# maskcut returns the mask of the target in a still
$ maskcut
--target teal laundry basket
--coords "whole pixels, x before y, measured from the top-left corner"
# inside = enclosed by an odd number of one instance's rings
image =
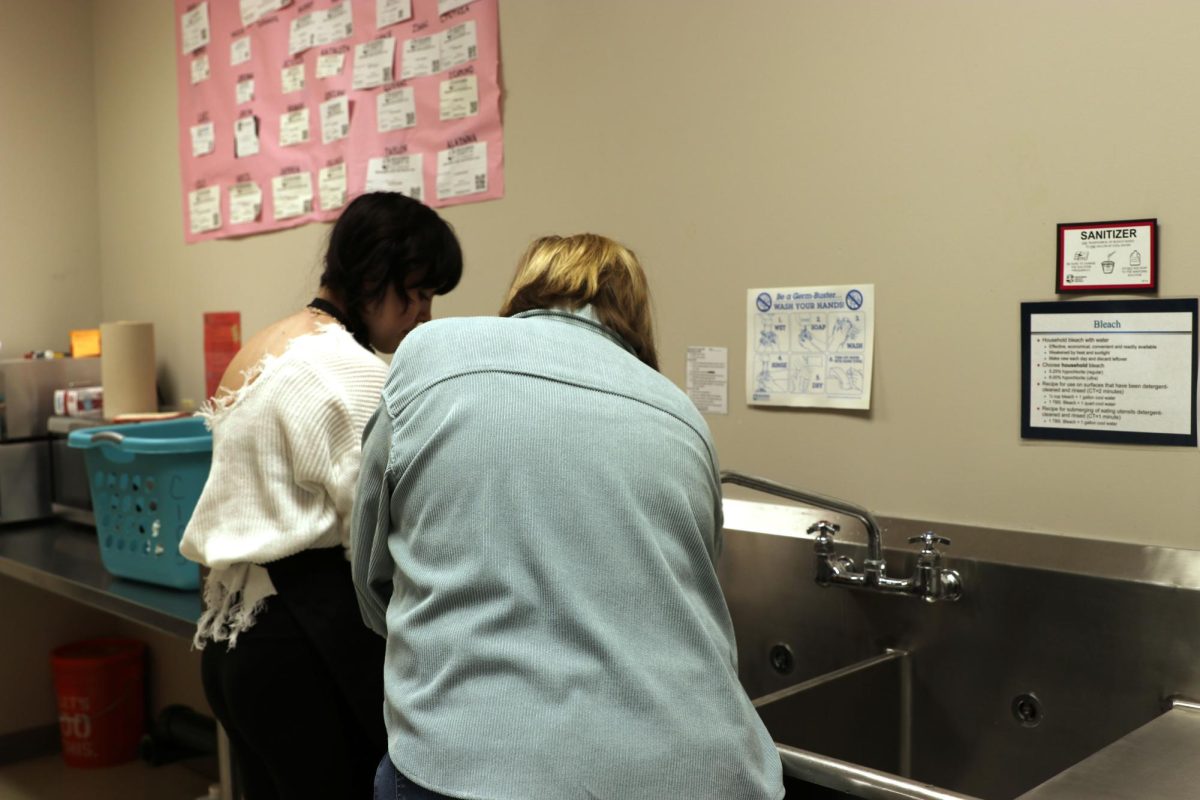
[[[179,589],[196,589],[200,582],[199,567],[179,554],[179,543],[209,474],[213,439],[200,418],[194,417],[160,422],[106,426],[71,431],[67,445],[84,450],[103,565],[111,574]]]

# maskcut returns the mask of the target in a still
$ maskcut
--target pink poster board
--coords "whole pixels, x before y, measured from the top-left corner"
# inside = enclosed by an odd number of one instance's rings
[[[346,202],[367,190],[401,191],[435,207],[499,198],[504,194],[497,0],[312,0],[298,4],[289,0],[175,0],[178,65],[179,135],[186,242],[247,235],[336,218]]]

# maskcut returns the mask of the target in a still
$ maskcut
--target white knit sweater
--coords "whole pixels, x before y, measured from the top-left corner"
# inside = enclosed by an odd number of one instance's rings
[[[264,600],[276,592],[263,565],[311,548],[347,546],[352,503],[360,464],[362,429],[378,405],[387,367],[382,361],[364,349],[342,327],[331,325],[293,340],[282,355],[266,357],[248,373],[240,390],[221,393],[202,412],[214,436],[211,472],[180,544],[183,556],[212,568],[205,585],[205,612],[199,623],[195,643],[201,648],[207,640],[236,642],[238,634],[249,628]]]

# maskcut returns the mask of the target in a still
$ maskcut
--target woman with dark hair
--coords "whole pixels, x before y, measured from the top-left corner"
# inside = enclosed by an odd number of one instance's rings
[[[352,501],[361,458],[360,445],[364,424],[377,407],[387,368],[372,350],[393,353],[408,332],[429,319],[432,297],[453,290],[462,275],[461,252],[453,231],[433,210],[398,193],[362,194],[347,207],[331,231],[318,294],[305,308],[264,328],[246,343],[228,367],[217,393],[202,411],[214,436],[211,473],[181,542],[182,555],[209,567],[195,645],[203,649],[202,676],[206,697],[229,737],[236,770],[246,800],[362,797],[370,791],[374,770],[386,748],[382,687],[383,641],[362,626],[346,554]]]

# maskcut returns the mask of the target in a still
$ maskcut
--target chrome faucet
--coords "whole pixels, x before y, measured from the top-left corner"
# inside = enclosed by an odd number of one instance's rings
[[[908,578],[889,578],[882,552],[882,538],[880,528],[870,511],[849,502],[788,487],[766,480],[731,471],[722,471],[721,481],[851,517],[861,522],[867,533],[867,553],[860,570],[849,557],[836,553],[834,538],[841,526],[822,520],[807,528],[807,533],[816,534],[814,547],[817,558],[816,582],[821,586],[841,585],[883,592],[918,596],[927,602],[957,601],[962,595],[962,581],[957,571],[941,567],[941,554],[935,545],[949,546],[950,540],[930,532],[908,539],[909,543],[921,543],[914,575]]]

